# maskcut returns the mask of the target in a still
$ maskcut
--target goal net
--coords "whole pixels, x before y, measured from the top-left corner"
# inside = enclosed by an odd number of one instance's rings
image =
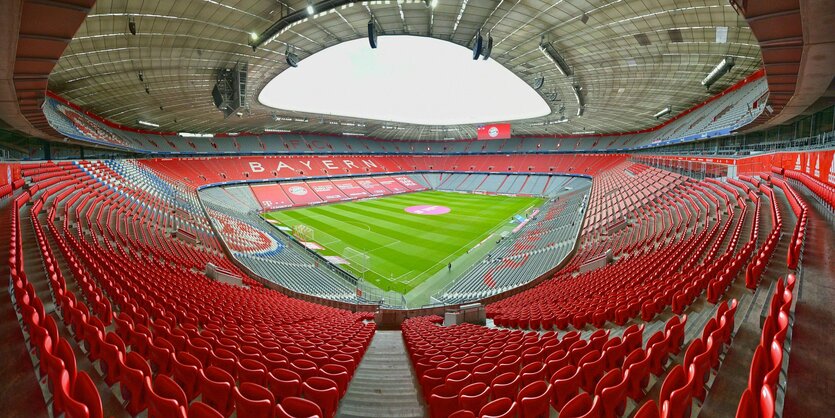
[[[296,225],[294,229],[294,233],[297,239],[304,242],[310,242],[314,241],[314,229],[306,225],[300,224],[301,225]]]
[[[365,253],[354,249],[349,247],[346,247],[343,255],[353,269],[360,273],[366,273],[369,269],[369,261],[370,257]]]

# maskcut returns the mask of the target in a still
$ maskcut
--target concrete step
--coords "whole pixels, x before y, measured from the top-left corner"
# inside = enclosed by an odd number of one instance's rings
[[[341,402],[336,417],[362,417],[366,418],[379,417],[404,418],[421,417],[426,416],[426,408],[421,398],[420,391],[400,331],[377,331],[349,386],[348,390]]]

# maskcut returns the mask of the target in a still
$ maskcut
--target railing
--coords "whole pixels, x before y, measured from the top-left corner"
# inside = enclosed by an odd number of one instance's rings
[[[636,152],[635,155],[651,154],[656,155],[685,155],[708,156],[745,156],[777,151],[788,151],[821,149],[835,147],[835,130],[824,133],[790,140],[779,140],[749,144],[739,143],[731,138],[722,138],[717,141],[727,143],[721,146],[714,145],[713,141],[709,142],[701,142],[665,147],[654,148],[650,150]]]

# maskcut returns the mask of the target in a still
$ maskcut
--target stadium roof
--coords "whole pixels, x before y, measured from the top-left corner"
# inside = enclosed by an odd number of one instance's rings
[[[426,125],[397,124],[398,129],[384,129],[389,121],[338,117],[270,109],[257,101],[258,94],[269,81],[288,68],[284,57],[289,45],[301,60],[298,70],[303,71],[306,58],[322,50],[347,41],[367,37],[367,24],[372,18],[380,31],[380,44],[390,35],[430,36],[471,48],[477,33],[494,39],[491,57],[531,85],[540,76],[546,80],[539,92],[550,105],[550,115],[514,122],[514,134],[560,134],[589,130],[601,133],[634,131],[656,126],[659,122],[653,115],[670,105],[673,115],[698,103],[762,67],[760,48],[746,21],[726,2],[713,0],[525,1],[438,0],[435,8],[421,1],[378,1],[351,3],[306,18],[254,50],[250,44],[281,18],[305,11],[308,1],[260,0],[220,1],[210,0],[146,1],[98,0],[49,76],[49,89],[92,112],[122,125],[137,126],[137,120],[154,121],[164,131],[212,132],[257,131],[266,127],[339,134],[345,130],[338,122],[359,122],[366,126],[358,133],[383,138],[431,139],[476,137],[474,124],[443,132]],[[211,94],[218,68],[231,68],[237,62],[248,62],[248,108],[226,120],[213,104]],[[735,66],[708,90],[700,82],[724,57],[733,57]],[[571,69],[573,76],[564,76],[539,47],[542,41],[549,42]],[[578,103],[573,94],[573,85],[579,85],[585,112],[578,118]],[[343,83],[352,83],[351,77],[343,77],[338,66],[331,76]],[[559,119],[564,113],[568,123],[544,125],[534,123]],[[136,34],[129,32],[130,20],[135,22]],[[344,2],[329,0],[314,4],[324,5]],[[561,101],[550,101],[555,92]]]

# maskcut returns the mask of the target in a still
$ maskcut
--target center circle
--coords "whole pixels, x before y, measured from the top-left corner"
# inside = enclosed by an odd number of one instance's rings
[[[405,208],[404,210],[409,213],[423,215],[439,215],[448,213],[452,210],[450,208],[445,206],[431,205],[418,205]]]

